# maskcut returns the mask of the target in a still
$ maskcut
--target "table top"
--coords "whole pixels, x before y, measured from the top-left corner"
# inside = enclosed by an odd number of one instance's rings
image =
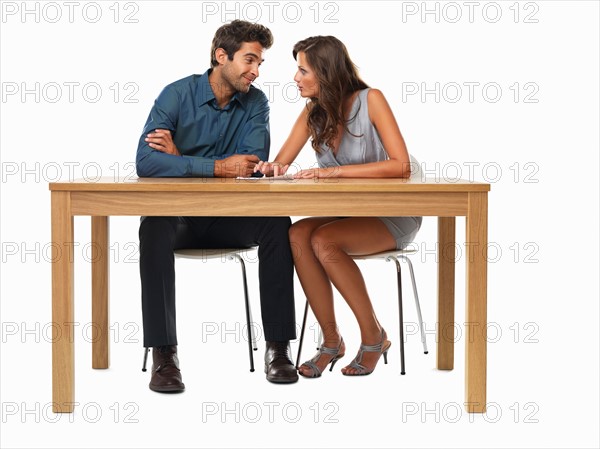
[[[294,179],[279,179],[275,180],[270,178],[254,179],[219,178],[135,178],[117,179],[108,177],[97,180],[77,179],[71,182],[57,182],[49,183],[50,191],[139,192],[166,192],[170,191],[193,192],[230,192],[234,191],[255,192],[263,191],[284,192],[438,192],[485,192],[490,191],[490,184],[460,179],[384,178],[328,178],[298,180]]]

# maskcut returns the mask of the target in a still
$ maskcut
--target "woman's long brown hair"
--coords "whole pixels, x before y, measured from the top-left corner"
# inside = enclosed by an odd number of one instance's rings
[[[338,134],[338,126],[342,125],[344,129],[348,131],[346,120],[343,109],[344,101],[357,90],[361,90],[370,87],[359,77],[357,68],[351,60],[345,45],[338,39],[332,36],[314,36],[295,43],[293,54],[295,60],[299,52],[303,52],[308,63],[314,71],[319,84],[318,97],[311,98],[307,104],[308,112],[308,124],[312,139],[312,148],[319,153],[322,143],[333,149],[333,144]]]

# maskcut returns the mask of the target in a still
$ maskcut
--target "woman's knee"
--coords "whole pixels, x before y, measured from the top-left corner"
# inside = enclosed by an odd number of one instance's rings
[[[310,238],[310,244],[317,258],[323,262],[335,261],[335,256],[340,249],[340,246],[335,234],[330,227],[322,226],[312,231]]]
[[[301,220],[292,224],[289,229],[289,237],[290,241],[300,245],[305,244],[310,242],[311,235],[314,229],[314,225],[307,220]]]
[[[289,238],[293,256],[296,263],[298,263],[302,255],[312,254],[311,241],[311,237],[316,227],[314,222],[309,219],[298,221],[291,225],[289,232]]]

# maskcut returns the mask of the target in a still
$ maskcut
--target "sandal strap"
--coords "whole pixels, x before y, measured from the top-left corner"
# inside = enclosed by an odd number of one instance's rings
[[[384,341],[385,341],[385,332],[382,327],[381,335],[381,339],[380,343],[373,345],[369,345],[361,344],[357,355],[351,363],[349,367],[359,370],[361,374],[365,373],[368,369],[359,363],[362,362],[363,352],[375,352],[382,353]]]
[[[331,348],[323,346],[320,347],[317,354],[311,359],[301,364],[304,365],[311,369],[313,373],[311,377],[320,377],[322,374],[322,370],[315,364],[320,358],[323,354],[332,356],[332,360],[335,360],[339,354],[342,346],[343,338],[337,348]],[[329,365],[330,361],[326,366]]]
[[[322,373],[322,372],[316,364],[311,360],[305,362],[301,365],[304,365],[310,368],[313,372],[311,377],[320,377]]]
[[[367,345],[361,344],[360,349],[361,351],[366,352],[382,352],[383,346],[385,339],[385,331],[382,327],[381,332],[381,339],[379,343],[374,345]]]
[[[320,354],[318,355],[319,357],[322,353],[323,354],[335,356],[339,354],[340,348],[341,347],[335,348],[330,348],[323,346],[322,345],[319,349]]]
[[[375,345],[367,345],[361,344],[360,349],[364,352],[382,352],[383,342],[381,342]]]
[[[350,364],[349,367],[352,368],[359,370],[359,371],[362,375],[365,371],[366,373],[367,368],[362,365],[359,364],[355,358]]]

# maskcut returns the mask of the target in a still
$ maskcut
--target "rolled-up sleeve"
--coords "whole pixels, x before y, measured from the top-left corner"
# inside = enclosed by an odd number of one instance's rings
[[[136,156],[136,167],[137,175],[141,177],[214,177],[214,160],[210,158],[191,156],[178,156],[165,153],[151,148],[145,140],[147,134],[157,129],[169,129],[172,133],[176,130],[180,112],[181,99],[177,89],[171,86],[167,86],[156,99],[145,125],[139,141]]]
[[[266,94],[252,86],[247,93],[237,92],[227,105],[222,107],[218,105],[209,82],[210,70],[202,75],[192,75],[166,86],[155,101],[138,142],[136,157],[136,169],[139,177],[213,177],[215,160],[226,158],[235,154],[252,154],[263,160],[268,160],[270,147],[269,120],[269,106]],[[165,153],[151,148],[145,140],[148,134],[157,129],[166,129],[171,131],[173,140],[181,156]]]

